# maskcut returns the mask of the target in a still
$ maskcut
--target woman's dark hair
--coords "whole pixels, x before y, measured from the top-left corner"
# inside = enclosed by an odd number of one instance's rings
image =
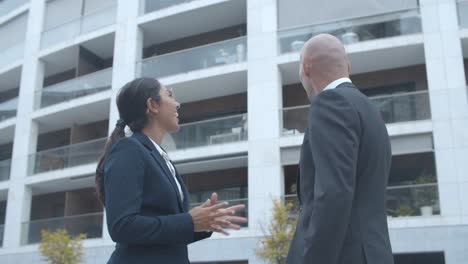
[[[104,170],[106,159],[112,147],[117,141],[125,136],[125,126],[128,126],[132,132],[141,132],[148,122],[147,115],[147,100],[150,98],[159,103],[161,98],[160,97],[161,84],[156,79],[150,78],[138,78],[123,86],[120,90],[116,99],[120,119],[118,120],[114,129],[107,141],[104,148],[104,152],[99,161],[97,166],[95,180],[98,199],[104,204],[104,189],[103,185],[104,181]]]

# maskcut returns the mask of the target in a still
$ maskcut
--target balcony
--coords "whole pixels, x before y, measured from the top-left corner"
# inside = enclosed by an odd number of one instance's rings
[[[241,114],[243,115],[238,115],[219,118],[206,120],[190,123],[180,125],[179,131],[175,134],[166,136],[163,141],[164,148],[169,151],[180,150],[198,147],[230,143],[238,142],[247,140],[248,136],[247,121],[247,114]]]
[[[439,201],[438,194],[437,183],[430,183],[426,184],[416,184],[405,186],[395,186],[387,188],[387,215],[390,217],[403,217],[422,216],[426,217],[440,214],[440,210],[438,202]],[[283,201],[290,203],[293,205],[292,213],[298,213],[300,205],[296,194],[292,194],[283,196]]]
[[[31,0],[5,0],[7,1],[2,1],[0,4],[0,16],[3,16],[7,14],[17,8],[24,4],[28,3]]]
[[[81,76],[77,78],[49,86],[43,88],[43,89],[36,92],[36,109],[40,109],[52,105],[72,100],[78,98],[97,93],[111,89],[112,75],[112,68],[106,69],[89,74]]]
[[[18,102],[18,98],[15,98],[4,102],[0,102],[0,122],[1,122],[8,119],[13,118],[16,116],[17,112]]]
[[[142,14],[146,14],[160,10],[174,6],[182,4],[192,2],[197,0],[155,0],[157,1],[149,0],[140,0],[140,5],[142,6],[141,10]]]
[[[98,139],[89,141],[82,143],[42,151],[29,155],[29,176],[36,174],[47,172],[55,170],[59,170],[76,166],[89,164],[97,162],[102,152],[107,141],[107,138]]]
[[[106,7],[92,11],[78,18],[72,20],[60,25],[47,29],[42,32],[41,45],[41,49],[44,49],[65,41],[69,41],[86,34],[116,23],[116,15],[117,9],[114,3]]]
[[[0,161],[0,182],[9,180],[11,167],[11,160],[4,160]]]
[[[437,183],[429,183],[425,184],[414,184],[403,186],[392,186],[387,188],[387,214],[392,217],[424,216],[430,216],[440,214],[440,210],[438,202],[439,201]]]
[[[370,97],[370,99],[378,108],[381,111],[382,117],[387,124],[412,121],[427,120],[431,118],[429,98],[429,95],[427,91],[416,91],[418,92],[400,93]],[[283,109],[281,113],[283,122],[283,128],[282,130],[283,136],[290,135],[295,135],[304,133],[307,123],[307,115],[310,107],[309,105],[293,107]]]
[[[87,214],[63,217],[44,219],[31,221],[22,223],[22,245],[34,244],[41,242],[41,231],[44,230],[54,231],[60,229],[66,229],[71,236],[75,236],[81,234],[86,234],[87,238],[98,238],[102,237],[103,219],[103,212],[98,213]]]
[[[235,64],[245,62],[247,58],[247,41],[246,37],[237,38],[228,40],[197,47],[189,49],[166,54],[145,59],[139,62],[137,68],[140,70],[141,76],[158,78],[190,72],[220,66]]]
[[[0,51],[0,68],[1,68],[19,60],[23,59],[24,49],[24,42],[20,42]]]
[[[322,24],[312,25],[304,27],[282,30],[278,32],[279,44],[279,54],[294,53],[299,52],[308,39],[318,34],[327,33],[334,35],[340,39],[345,44],[351,44],[366,41],[386,38],[414,34],[423,32],[422,31],[419,9],[407,11],[391,13],[382,15],[366,17],[351,20]]]

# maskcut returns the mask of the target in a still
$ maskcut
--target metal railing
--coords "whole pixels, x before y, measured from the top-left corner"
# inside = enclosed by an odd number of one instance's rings
[[[111,90],[112,76],[112,68],[109,68],[102,70],[85,75],[69,80],[49,86],[43,88],[43,89],[36,91],[36,109],[43,108],[52,105],[68,101],[107,90]]]
[[[247,140],[248,135],[247,120],[247,114],[240,114],[242,115],[237,115],[194,122],[180,125],[179,131],[177,133],[170,135],[166,135],[162,143],[163,146],[167,151],[185,149],[197,147],[221,144],[244,141]]]
[[[430,183],[428,184],[417,184],[401,186],[392,186],[387,188],[387,215],[394,217],[417,216],[428,216],[436,214],[440,214],[438,190],[437,183]]]
[[[140,0],[140,5],[142,6],[141,10],[141,14],[145,14],[153,12],[167,8],[185,3],[196,1],[197,0]]]
[[[18,102],[18,98],[14,98],[9,100],[8,101],[0,102],[0,122],[1,122],[8,119],[13,118],[16,116],[17,112]]]
[[[4,160],[0,161],[0,182],[9,180],[10,176],[11,168],[11,159],[7,159],[9,160]]]
[[[42,151],[29,155],[29,166],[28,175],[32,175],[50,171],[63,169],[75,166],[83,165],[98,162],[99,157],[103,153],[104,147],[107,141],[107,138],[98,139],[76,144],[66,146]]]
[[[394,217],[425,216],[437,215],[440,214],[438,190],[438,186],[437,183],[430,183],[428,184],[416,184],[400,186],[391,186],[387,187],[387,215]],[[292,194],[290,195],[286,195],[282,197],[283,201],[293,203],[293,208],[292,213],[299,213],[299,201],[296,194]]]
[[[99,9],[74,19],[70,21],[54,27],[46,29],[42,32],[41,43],[41,48],[43,49],[52,46],[61,42],[70,40],[82,35],[99,29],[113,24],[116,22],[116,15],[117,9],[115,3],[111,3],[113,4],[103,8]]]
[[[0,4],[0,17],[5,15],[17,8],[29,2],[31,0],[5,0],[7,1],[2,1]]]
[[[41,234],[42,230],[55,231],[59,229],[67,230],[72,237],[81,234],[86,234],[86,238],[98,238],[102,237],[103,223],[103,212],[94,213],[72,216],[35,220],[22,223],[22,227],[21,244],[24,245],[33,244],[41,242]]]
[[[247,57],[247,37],[240,37],[193,48],[148,58],[138,62],[137,68],[140,76],[158,78],[185,73],[202,69],[225,65],[240,63],[246,61]]]
[[[388,124],[393,123],[413,121],[423,120],[427,120],[431,118],[429,97],[428,91],[416,91],[418,92],[398,93],[394,94],[371,97],[368,98],[377,106],[381,113],[383,120]],[[304,133],[307,123],[307,117],[310,105],[303,106],[291,107],[279,111],[283,122],[282,129],[282,135],[295,135]]]
[[[279,53],[282,54],[294,52],[299,52],[306,41],[313,36],[324,33],[328,33],[334,35],[340,39],[344,44],[348,44],[370,40],[399,36],[413,34],[422,32],[421,20],[420,16],[419,9],[391,13],[348,20],[322,24],[312,25],[282,30],[278,32],[279,44]]]

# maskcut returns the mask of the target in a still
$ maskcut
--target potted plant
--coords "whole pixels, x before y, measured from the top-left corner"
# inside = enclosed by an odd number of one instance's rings
[[[411,216],[414,214],[414,211],[409,205],[403,204],[399,206],[399,207],[396,211],[398,217],[402,217]]]
[[[433,216],[433,206],[437,199],[436,187],[432,186],[420,186],[415,189],[416,202],[419,206],[420,210],[422,216]],[[423,174],[416,179],[416,185],[424,185],[431,184],[436,182],[435,176],[428,174]]]

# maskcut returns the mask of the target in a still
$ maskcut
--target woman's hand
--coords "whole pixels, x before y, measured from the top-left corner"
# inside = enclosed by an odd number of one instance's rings
[[[215,231],[212,226],[224,226],[229,224],[229,222],[223,219],[223,217],[236,214],[234,210],[220,210],[225,209],[228,205],[227,201],[219,204],[211,205],[211,200],[209,200],[202,205],[195,207],[189,212],[192,217],[195,232],[210,231]]]
[[[203,230],[206,231],[211,231],[221,233],[225,235],[229,235],[230,234],[223,229],[231,229],[238,230],[242,227],[237,224],[244,223],[248,222],[247,218],[233,215],[237,212],[245,209],[245,205],[241,204],[225,208],[222,207],[218,209],[218,213],[224,214],[215,219],[216,223],[212,224],[209,230]],[[199,207],[206,208],[215,206],[218,200],[218,196],[217,193],[213,193],[210,199]]]

